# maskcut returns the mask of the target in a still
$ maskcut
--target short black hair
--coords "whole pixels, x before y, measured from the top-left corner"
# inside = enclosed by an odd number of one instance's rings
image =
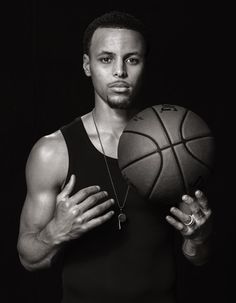
[[[150,45],[149,36],[147,29],[143,22],[133,15],[130,14],[125,12],[119,11],[111,11],[109,12],[104,14],[98,17],[91,22],[86,29],[84,33],[83,40],[83,50],[85,54],[89,54],[90,44],[91,46],[91,40],[94,33],[98,28],[121,28],[133,30],[138,32],[143,36],[146,46],[146,54],[148,53]]]

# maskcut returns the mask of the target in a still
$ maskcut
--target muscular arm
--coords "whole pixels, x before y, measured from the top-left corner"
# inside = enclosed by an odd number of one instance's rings
[[[50,136],[42,138],[33,148],[28,159],[26,169],[27,193],[26,199],[22,210],[18,243],[18,250],[21,262],[26,269],[31,270],[35,270],[50,266],[53,257],[66,242],[80,237],[85,233],[110,219],[115,212],[108,209],[115,203],[113,199],[104,200],[107,196],[106,192],[100,190],[99,186],[93,185],[82,189],[73,195],[71,195],[75,182],[75,176],[72,175],[67,185],[61,190],[67,175],[68,161],[67,149],[63,140],[61,133],[56,133]]]
[[[56,197],[65,178],[67,169],[66,147],[63,143],[60,133],[58,133],[47,137],[40,139],[33,148],[29,156],[26,167],[26,171],[27,193],[21,216],[20,224],[20,228],[18,240],[18,250],[20,259],[24,267],[29,270],[34,270],[50,266],[51,261],[53,256],[57,253],[62,245],[54,242],[52,220],[54,214],[56,203]]]

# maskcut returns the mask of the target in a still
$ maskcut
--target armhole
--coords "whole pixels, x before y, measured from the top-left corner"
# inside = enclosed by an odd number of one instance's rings
[[[67,170],[66,177],[62,185],[61,186],[61,190],[63,189],[68,182],[69,181],[70,167],[70,163],[71,163],[70,159],[70,155],[67,141],[63,131],[61,130],[64,128],[59,129],[60,132],[64,141],[67,152],[68,161],[68,165]]]

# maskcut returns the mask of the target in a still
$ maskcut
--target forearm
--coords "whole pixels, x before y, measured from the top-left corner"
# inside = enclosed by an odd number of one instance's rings
[[[58,253],[62,246],[62,244],[55,243],[55,242],[50,231],[50,224],[42,230],[36,233],[32,233],[22,234],[19,239],[17,249],[18,247],[19,257],[22,264],[27,270],[32,271],[50,267],[52,262],[53,257]]]
[[[197,241],[189,239],[185,239],[183,243],[182,250],[184,255],[189,261],[195,265],[202,265],[206,263],[208,261],[210,253],[210,243],[209,238],[203,241]]]

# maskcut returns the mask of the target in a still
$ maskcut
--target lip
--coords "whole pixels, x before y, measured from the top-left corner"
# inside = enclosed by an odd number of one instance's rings
[[[111,90],[116,93],[127,93],[129,91],[128,87],[122,86],[115,86],[111,87]]]
[[[108,85],[109,88],[118,88],[125,89],[129,88],[129,84],[127,82],[121,81],[115,81],[117,82],[113,82],[109,84]]]

